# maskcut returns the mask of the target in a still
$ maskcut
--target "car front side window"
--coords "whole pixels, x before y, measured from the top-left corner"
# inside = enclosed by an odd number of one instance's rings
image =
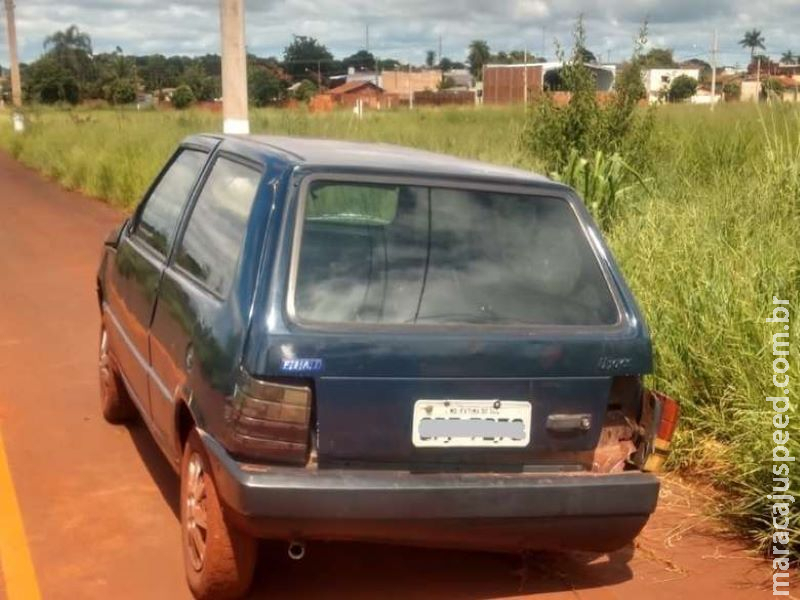
[[[207,159],[207,152],[191,149],[183,149],[167,168],[147,199],[134,226],[133,234],[143,241],[161,255],[166,256],[175,234],[183,208],[196,181]]]

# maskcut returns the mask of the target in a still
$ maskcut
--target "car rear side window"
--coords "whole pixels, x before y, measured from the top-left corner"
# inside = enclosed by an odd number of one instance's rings
[[[164,173],[146,201],[135,228],[135,235],[161,254],[166,255],[171,244],[184,206],[193,187],[207,159],[207,152],[183,148]]]
[[[210,290],[220,296],[225,296],[229,290],[234,277],[249,216],[261,175],[258,170],[220,156],[216,161],[192,211],[177,257],[176,263],[200,281]]]

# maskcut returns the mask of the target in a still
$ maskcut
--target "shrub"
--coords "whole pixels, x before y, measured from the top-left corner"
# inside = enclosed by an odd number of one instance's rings
[[[171,101],[173,106],[177,109],[181,110],[187,108],[195,102],[195,96],[191,88],[187,85],[181,85],[173,92]]]
[[[618,153],[606,155],[601,151],[596,151],[591,161],[582,157],[574,148],[563,171],[549,174],[553,180],[565,183],[577,191],[601,227],[608,230],[618,214],[620,200],[633,191],[637,184],[647,187],[642,177],[624,161]]]
[[[741,85],[737,82],[730,81],[724,84],[723,87],[723,95],[726,101],[732,101],[739,100],[741,96]]]
[[[548,92],[531,107],[521,139],[521,146],[531,154],[544,162],[547,170],[566,182],[573,178],[569,171],[585,159],[584,171],[590,172],[598,156],[615,164],[623,164],[631,166],[619,172],[620,179],[627,179],[632,173],[645,171],[649,165],[653,124],[653,109],[638,111],[637,106],[644,93],[641,74],[642,64],[641,52],[646,42],[646,23],[637,38],[632,57],[621,74],[611,98],[603,104],[598,100],[594,75],[585,64],[581,50],[585,45],[585,33],[582,18],[578,19],[574,33],[573,53],[559,73],[560,86],[571,94],[567,106],[556,106]],[[609,190],[620,190],[620,186],[612,186]],[[636,177],[624,183],[636,183]],[[563,52],[559,50],[559,58],[563,61]]]
[[[118,79],[110,86],[109,98],[108,98],[111,103],[118,105],[130,104],[136,101],[136,89],[133,82],[129,79]]]
[[[761,97],[767,99],[771,99],[775,98],[780,99],[782,96],[784,91],[784,87],[780,80],[775,78],[768,78],[763,81],[761,85]]]
[[[682,102],[694,96],[697,90],[698,81],[697,80],[687,75],[680,75],[671,81],[667,95],[669,102]]]
[[[317,92],[317,87],[311,80],[303,80],[294,91],[294,98],[301,102],[308,102]]]

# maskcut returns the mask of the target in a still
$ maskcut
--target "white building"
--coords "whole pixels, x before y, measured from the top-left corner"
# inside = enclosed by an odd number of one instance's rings
[[[649,103],[655,103],[664,99],[672,81],[681,75],[685,75],[699,81],[700,75],[700,69],[668,68],[659,68],[655,69],[650,69],[643,72],[643,77]]]

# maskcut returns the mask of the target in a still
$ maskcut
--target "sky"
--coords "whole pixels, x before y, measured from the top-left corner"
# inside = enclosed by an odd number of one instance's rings
[[[787,49],[800,54],[800,1],[794,0],[459,0],[288,0],[246,0],[248,51],[261,56],[280,56],[294,34],[314,36],[328,47],[338,59],[364,48],[369,27],[369,49],[378,56],[422,64],[427,49],[437,50],[440,36],[444,56],[463,61],[471,39],[486,39],[493,52],[527,48],[532,53],[553,58],[555,41],[568,46],[577,14],[584,13],[589,48],[602,60],[621,61],[630,55],[634,38],[644,18],[649,19],[650,47],[672,47],[679,61],[694,57],[709,61],[714,29],[718,28],[719,65],[747,65],[750,52],[737,45],[745,30],[758,27],[766,39],[766,52],[776,58]],[[92,37],[95,52],[113,51],[118,45],[127,54],[161,53],[194,55],[219,52],[218,9],[217,0],[73,0],[69,1],[16,0],[20,60],[32,61],[42,54],[44,37],[73,23]],[[9,64],[5,28],[0,32],[0,64]]]

